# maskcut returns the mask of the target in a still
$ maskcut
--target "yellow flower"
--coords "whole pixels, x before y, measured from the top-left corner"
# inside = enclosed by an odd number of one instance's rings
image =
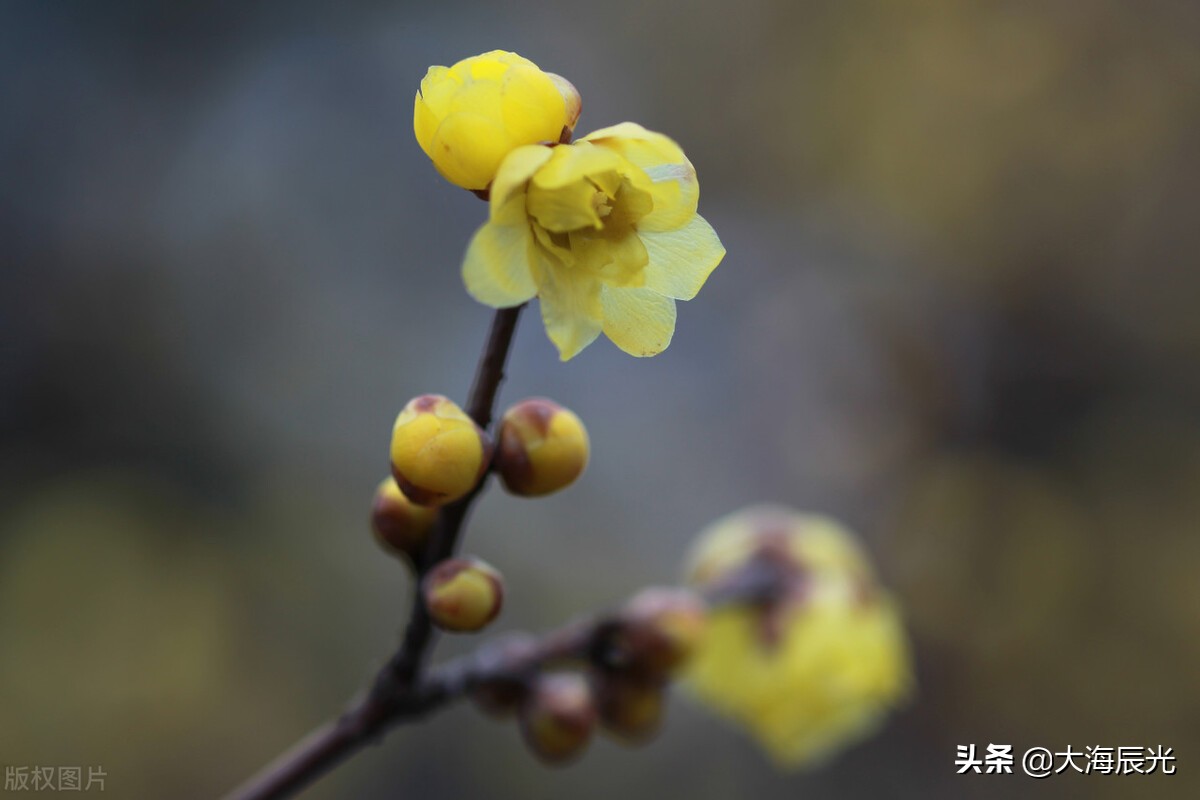
[[[903,699],[911,690],[910,659],[906,637],[895,604],[876,584],[869,564],[850,533],[830,519],[773,507],[756,507],[719,520],[702,535],[690,559],[689,580],[709,591],[749,574],[774,575],[773,599],[765,604],[735,603],[712,611],[705,639],[685,671],[685,680],[698,699],[748,729],[781,767],[797,767],[815,763],[873,732],[888,709]]]
[[[558,142],[564,131],[572,131],[582,108],[575,88],[565,79],[539,69],[533,62],[513,53],[497,50],[463,60],[450,67],[430,67],[414,100],[414,131],[418,142],[438,170],[450,182],[470,190],[486,189],[506,155],[517,147],[546,141]]]
[[[537,296],[548,335],[564,360],[571,359],[602,332],[622,350],[636,356],[653,356],[668,347],[677,321],[675,301],[693,298],[726,252],[710,225],[696,213],[699,191],[695,170],[678,145],[666,136],[627,122],[591,133],[573,145],[520,147],[509,154],[500,167],[490,191],[489,220],[474,235],[464,260],[463,273],[468,292],[481,303],[498,308],[518,305]]]

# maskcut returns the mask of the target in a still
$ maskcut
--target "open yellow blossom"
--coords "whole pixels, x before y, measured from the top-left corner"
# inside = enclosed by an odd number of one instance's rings
[[[719,520],[702,535],[690,558],[689,580],[710,592],[739,578],[773,576],[774,591],[766,603],[731,603],[712,611],[705,639],[689,663],[684,679],[698,699],[747,728],[781,767],[798,767],[815,763],[873,732],[886,712],[911,690],[910,659],[906,637],[895,604],[876,584],[869,564],[849,532],[832,520],[775,507],[755,507]]]
[[[544,72],[532,62],[516,54],[498,50],[462,60],[450,67],[430,66],[416,96],[414,108],[414,131],[418,142],[438,170],[450,182],[470,190],[486,189],[506,155],[517,147],[546,141],[558,142],[565,132],[572,131],[581,111],[580,97],[574,87],[562,77]]]
[[[573,145],[519,147],[504,159],[490,188],[489,220],[473,235],[462,271],[468,292],[482,303],[498,308],[518,305],[538,296],[545,328],[563,360],[571,359],[602,332],[622,350],[636,356],[653,356],[668,347],[676,325],[676,301],[694,297],[726,253],[711,225],[696,213],[699,191],[695,170],[678,145],[668,137],[628,122],[593,132]]]

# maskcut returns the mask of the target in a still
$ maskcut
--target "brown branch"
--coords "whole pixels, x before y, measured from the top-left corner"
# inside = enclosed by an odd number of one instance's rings
[[[471,505],[484,488],[483,480],[468,496],[441,509],[436,528],[417,569],[410,615],[401,646],[376,677],[369,691],[354,700],[339,719],[324,724],[228,796],[226,800],[276,800],[294,795],[370,742],[378,742],[393,723],[423,714],[458,695],[449,688],[461,684],[450,681],[453,670],[433,676],[427,683],[420,680],[423,666],[435,640],[435,631],[419,592],[420,580],[426,571],[455,552]],[[497,310],[475,375],[466,411],[483,430],[489,427],[516,326],[522,306]]]
[[[378,743],[392,726],[429,715],[484,685],[498,681],[520,684],[546,665],[576,660],[603,668],[612,668],[610,645],[622,624],[617,616],[602,615],[575,622],[539,638],[511,639],[490,645],[426,672],[423,667],[435,639],[435,631],[419,592],[420,579],[430,568],[455,553],[469,509],[484,487],[483,481],[466,497],[441,509],[436,528],[417,567],[413,601],[401,646],[378,673],[369,689],[354,699],[342,716],[321,726],[232,793],[225,800],[276,800],[294,795],[370,743]],[[472,387],[466,411],[484,430],[490,425],[496,398],[521,307],[497,311]],[[707,601],[714,604],[733,602],[768,602],[778,594],[784,575],[768,560],[755,560],[729,579],[704,591]]]
[[[578,620],[539,637],[513,634],[483,645],[477,651],[440,665],[421,675],[414,683],[389,694],[381,694],[378,685],[344,717],[321,728],[263,773],[264,777],[278,776],[270,794],[252,784],[230,798],[286,797],[369,742],[378,739],[394,725],[423,718],[480,689],[497,688],[509,695],[514,688],[523,692],[530,679],[544,668],[575,662],[603,670],[623,669],[626,655],[613,646],[627,630],[627,620],[619,613],[606,613]],[[730,579],[703,590],[702,595],[710,606],[770,602],[787,589],[787,578],[765,561],[752,561]]]
[[[380,740],[389,729],[397,724],[422,718],[464,697],[473,689],[493,681],[521,681],[547,665],[570,661],[594,661],[602,657],[599,651],[614,625],[612,617],[600,616],[574,622],[536,639],[522,637],[520,647],[507,646],[516,639],[499,640],[432,670],[411,687],[386,696],[378,694],[375,687],[353,703],[351,709],[339,719],[321,726],[266,768],[255,778],[228,796],[228,800],[288,797],[357,752],[365,744]]]
[[[545,666],[567,662],[603,663],[604,646],[617,624],[613,617],[598,616],[577,621],[537,638],[520,634],[512,634],[484,645],[474,652],[436,667],[427,674],[407,698],[403,713],[406,718],[422,716],[465,696],[475,689],[490,683],[522,684]]]
[[[633,623],[619,612],[608,612],[580,619],[539,637],[513,633],[488,643],[471,653],[434,668],[405,697],[396,719],[410,719],[428,714],[482,686],[499,683],[522,684],[539,671],[547,667],[576,662],[607,671],[628,668],[628,654],[616,644]],[[770,603],[787,590],[789,578],[763,561],[752,560],[727,580],[698,592],[709,607]]]
[[[576,661],[602,663],[604,645],[617,623],[613,617],[603,615],[574,622],[539,638],[502,639],[484,646],[472,653],[446,663],[423,675],[415,685],[387,696],[378,695],[375,687],[352,704],[352,709],[338,719],[324,724],[263,770],[260,775],[228,796],[228,800],[288,797],[340,763],[366,744],[380,739],[394,725],[422,718],[462,698],[479,686],[496,681],[520,682],[547,665]]]

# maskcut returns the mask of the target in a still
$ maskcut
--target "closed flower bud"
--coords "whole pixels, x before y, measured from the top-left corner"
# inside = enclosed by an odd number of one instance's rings
[[[442,629],[457,632],[471,632],[481,630],[498,615],[503,603],[504,589],[501,575],[493,568],[481,560],[470,558],[455,558],[438,563],[423,579],[422,592],[426,607],[434,623]]]
[[[412,502],[424,506],[437,506],[455,501],[469,493],[479,482],[490,463],[492,447],[489,437],[453,402],[441,395],[422,395],[410,401],[396,419],[391,444],[391,461],[393,474],[399,487]]]
[[[543,496],[567,487],[584,471],[589,457],[589,442],[586,430],[580,420],[573,412],[545,398],[529,398],[510,407],[504,415],[499,430],[496,468],[505,486],[511,493],[522,496]]]
[[[665,706],[665,685],[659,680],[645,680],[615,671],[599,677],[596,683],[597,707],[600,720],[605,729],[627,743],[641,743],[652,737],[659,730]]]
[[[707,621],[707,612],[704,602],[694,593],[685,589],[655,587],[645,589],[629,601],[619,615],[620,626],[614,640],[616,666],[647,679],[665,677],[685,663],[702,639]]]
[[[411,559],[415,564],[419,559],[419,554],[437,518],[437,510],[416,505],[403,494],[393,478],[389,477],[379,485],[373,502],[371,520],[373,533],[381,547],[393,554]]]
[[[592,690],[587,679],[578,673],[551,673],[538,676],[520,711],[520,727],[524,740],[533,753],[547,764],[563,764],[579,756],[590,740],[596,721],[596,712]]]
[[[557,142],[574,127],[580,111],[579,94],[567,80],[542,71],[532,62],[511,52],[493,51],[459,61],[451,67],[430,66],[414,101],[414,133],[419,144],[445,179],[461,187],[474,191],[487,189],[504,157],[517,147],[545,142]]]

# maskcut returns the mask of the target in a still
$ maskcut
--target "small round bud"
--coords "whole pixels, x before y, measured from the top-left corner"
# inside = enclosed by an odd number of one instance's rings
[[[395,420],[391,445],[391,466],[398,486],[413,503],[424,506],[437,506],[452,502],[466,495],[479,483],[491,460],[492,446],[489,437],[453,402],[441,395],[422,395],[409,402]]]
[[[380,484],[376,491],[372,507],[371,522],[374,535],[379,545],[392,554],[409,558],[414,562],[418,561],[420,552],[437,518],[437,511],[431,508],[415,505],[401,491],[393,478],[389,477]]]
[[[548,764],[565,764],[581,754],[590,740],[596,721],[596,711],[591,687],[587,679],[578,673],[549,673],[538,677],[520,709],[520,728],[526,744],[539,759]]]
[[[599,678],[596,684],[597,706],[600,720],[605,729],[627,743],[635,744],[645,742],[657,732],[660,726],[665,706],[665,687],[661,681],[641,679],[621,673],[608,673]]]
[[[517,403],[505,412],[499,430],[499,442],[496,459],[496,468],[506,488],[513,494],[530,497],[546,495],[567,487],[584,471],[589,457],[589,442],[586,430],[575,413],[545,398],[530,398]]]
[[[422,593],[428,612],[436,625],[445,630],[457,632],[471,632],[481,630],[498,615],[503,603],[504,590],[501,574],[481,560],[470,558],[455,558],[438,563],[422,580]]]
[[[620,667],[645,678],[665,677],[678,668],[689,658],[703,637],[707,621],[706,607],[697,594],[685,589],[653,587],[642,591],[629,601],[619,615],[621,624],[614,643]]]

